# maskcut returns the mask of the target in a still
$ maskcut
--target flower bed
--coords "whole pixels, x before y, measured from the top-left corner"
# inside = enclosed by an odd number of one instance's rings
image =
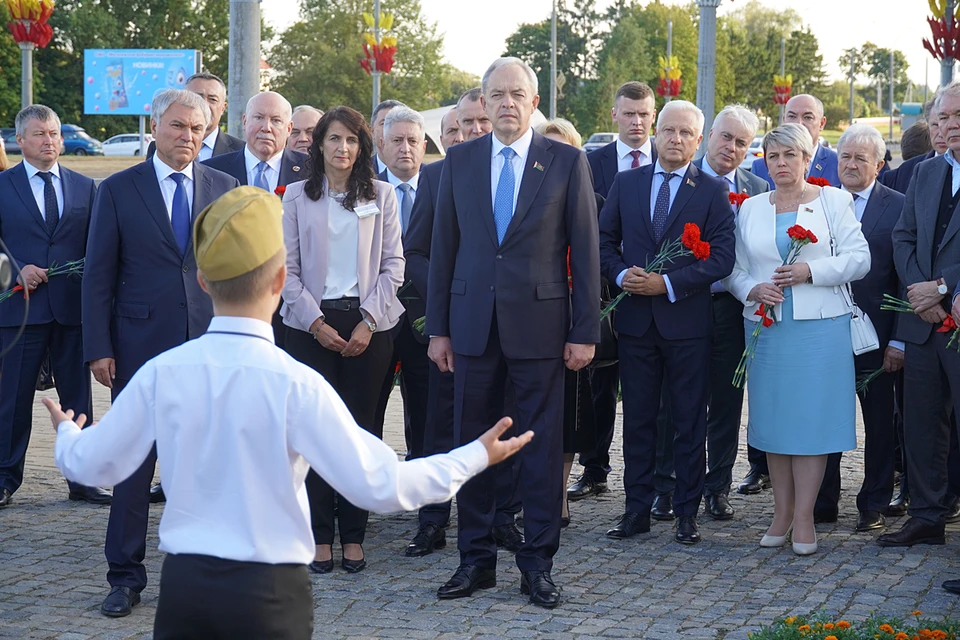
[[[862,622],[849,622],[845,620],[834,620],[826,616],[818,615],[807,618],[798,616],[777,620],[774,624],[749,634],[750,640],[955,640],[960,629],[960,621],[945,619],[936,620],[922,617],[922,611],[913,611],[911,619],[894,618],[885,616],[873,616]]]

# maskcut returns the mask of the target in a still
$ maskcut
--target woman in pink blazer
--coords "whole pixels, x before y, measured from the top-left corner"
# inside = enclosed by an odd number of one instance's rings
[[[363,115],[348,107],[338,107],[323,115],[315,130],[305,180],[288,185],[283,197],[283,225],[288,269],[281,314],[288,327],[287,350],[295,358],[319,372],[339,394],[359,425],[378,436],[375,414],[379,393],[393,349],[390,331],[404,311],[396,295],[405,275],[398,208],[393,186],[374,179],[371,161],[374,146]],[[336,510],[334,489],[311,470],[306,481],[316,547],[315,560],[309,567],[315,573],[327,573],[333,569],[332,550],[335,514],[339,520],[343,570],[355,573],[366,567],[362,547],[368,514],[339,496]]]

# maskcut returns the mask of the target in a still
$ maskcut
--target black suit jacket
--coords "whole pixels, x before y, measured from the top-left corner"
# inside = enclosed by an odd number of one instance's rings
[[[430,254],[427,306],[427,335],[450,336],[454,353],[479,357],[486,349],[493,322],[497,322],[501,352],[510,359],[549,359],[562,357],[565,343],[596,344],[600,341],[599,306],[600,287],[596,203],[586,156],[576,147],[555,143],[534,132],[523,171],[515,211],[502,242],[498,244],[491,189],[492,134],[451,147],[443,163]],[[567,247],[572,265],[572,296],[567,281]]]
[[[594,190],[600,195],[606,198],[619,171],[619,161],[617,151],[617,140],[587,154],[587,158],[590,166],[594,182]],[[651,164],[655,164],[658,158],[655,145],[651,144]]]
[[[241,150],[211,158],[203,162],[203,164],[228,174],[237,179],[240,185],[247,185],[247,175],[244,150]],[[308,156],[296,151],[285,149],[282,155],[278,185],[285,187],[292,183],[306,179],[306,173],[303,169]]]
[[[107,357],[115,358],[117,379],[128,380],[147,361],[162,352],[204,333],[213,314],[211,299],[199,286],[192,238],[184,252],[180,251],[164,201],[152,159],[106,178],[97,190],[86,251],[87,259],[82,285],[83,353],[85,362]],[[193,220],[209,204],[238,185],[234,178],[194,162]]]
[[[920,155],[903,162],[900,166],[885,173],[880,176],[879,180],[883,185],[892,189],[902,194],[906,194],[907,189],[914,172],[916,166],[923,161],[932,158],[937,154],[932,150],[926,154]]]
[[[215,142],[211,158],[243,149],[245,145],[244,140],[230,135],[222,131],[220,131]],[[148,147],[146,158],[150,158],[154,155],[156,146],[153,140]]]

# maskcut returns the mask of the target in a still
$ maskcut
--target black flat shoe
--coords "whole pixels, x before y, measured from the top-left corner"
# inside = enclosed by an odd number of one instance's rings
[[[475,565],[460,565],[452,577],[438,589],[437,595],[439,599],[453,599],[471,596],[476,590],[496,587],[496,571],[492,569],[483,569]]]
[[[0,508],[6,507],[10,505],[12,501],[12,494],[8,489],[4,488],[0,490]]]
[[[132,607],[140,603],[141,598],[139,593],[125,586],[114,586],[103,602],[100,610],[103,615],[109,617],[124,617],[129,615],[132,611]]]
[[[560,592],[558,587],[554,583],[548,571],[530,571],[522,573],[520,586],[521,594],[530,596],[530,602],[534,605],[550,609],[556,608],[560,603]]]
[[[883,528],[886,523],[883,514],[878,511],[867,510],[860,512],[856,529],[857,532],[867,532]]]
[[[614,527],[606,532],[606,536],[615,539],[625,539],[640,533],[646,533],[650,531],[650,517],[636,512],[626,512]]]
[[[701,538],[695,516],[680,516],[677,525],[677,532],[675,538],[677,542],[689,545],[697,544]]]
[[[735,512],[729,501],[728,496],[721,494],[708,494],[705,498],[705,507],[708,514],[715,520],[731,520],[734,516]]]
[[[838,508],[824,508],[818,509],[814,508],[814,523],[817,524],[836,523],[838,518]]]
[[[594,495],[598,495],[607,491],[607,483],[604,481],[597,481],[585,474],[579,477],[567,490],[567,497],[573,501],[579,500]]]
[[[112,494],[104,489],[97,487],[91,487],[69,483],[69,491],[68,498],[72,501],[83,501],[91,504],[104,505],[112,504]]]
[[[351,560],[345,557],[342,557],[341,567],[348,573],[357,573],[363,570],[367,565],[364,557],[358,560]],[[361,550],[362,552],[362,545]]]
[[[945,523],[950,524],[960,521],[960,498],[954,497],[949,510],[945,517]]]
[[[498,547],[507,549],[512,552],[518,552],[525,542],[524,535],[514,522],[508,522],[507,524],[496,526],[492,529],[492,535]]]
[[[149,502],[152,504],[162,503],[166,502],[166,498],[163,489],[162,485],[159,483],[151,487],[149,493]]]
[[[877,545],[884,547],[908,547],[916,544],[945,545],[944,524],[927,524],[915,518],[910,518],[898,531],[882,535],[877,540]]]
[[[892,500],[885,511],[885,515],[889,517],[898,517],[906,515],[910,502],[910,498],[908,493],[901,490]]]
[[[663,521],[671,521],[675,519],[675,515],[672,500],[672,496],[668,494],[658,494],[655,498],[652,505],[650,513],[650,517],[656,520]]]
[[[322,574],[330,573],[334,566],[334,562],[332,558],[331,559],[320,561],[315,560],[308,565],[308,569],[311,573]]]
[[[406,547],[405,554],[408,557],[420,557],[425,556],[431,553],[436,549],[443,549],[446,545],[446,538],[444,529],[431,522],[420,525],[416,534],[410,544]]]
[[[771,486],[769,475],[760,473],[760,471],[752,466],[749,472],[740,483],[737,490],[739,494],[752,495],[757,494]]]
[[[942,588],[951,593],[960,594],[960,580],[948,580],[942,583]]]

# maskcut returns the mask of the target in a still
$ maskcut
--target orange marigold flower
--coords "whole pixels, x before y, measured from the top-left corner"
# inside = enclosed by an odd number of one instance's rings
[[[911,615],[918,616],[922,615],[923,613],[922,611],[916,610],[912,612]]]
[[[831,630],[835,628],[835,625],[832,623],[827,623],[823,624],[823,629],[827,630]]]
[[[894,629],[888,624],[883,624],[879,626],[879,630],[889,634],[894,634]]]
[[[838,640],[836,636],[832,635],[829,635],[825,637],[824,640]]]
[[[791,616],[792,617],[789,617],[784,620],[785,624],[791,625],[795,623],[796,618]]]
[[[909,635],[903,632],[898,632],[895,637],[894,640],[910,640],[910,639]]]
[[[842,629],[848,629],[852,626],[850,622],[843,620],[841,620],[836,623],[837,628]]]
[[[948,638],[948,634],[942,630],[938,629],[932,631],[932,637],[936,640],[945,640]]]
[[[811,630],[810,626],[806,624],[799,626],[798,629],[801,632],[806,632]]]

